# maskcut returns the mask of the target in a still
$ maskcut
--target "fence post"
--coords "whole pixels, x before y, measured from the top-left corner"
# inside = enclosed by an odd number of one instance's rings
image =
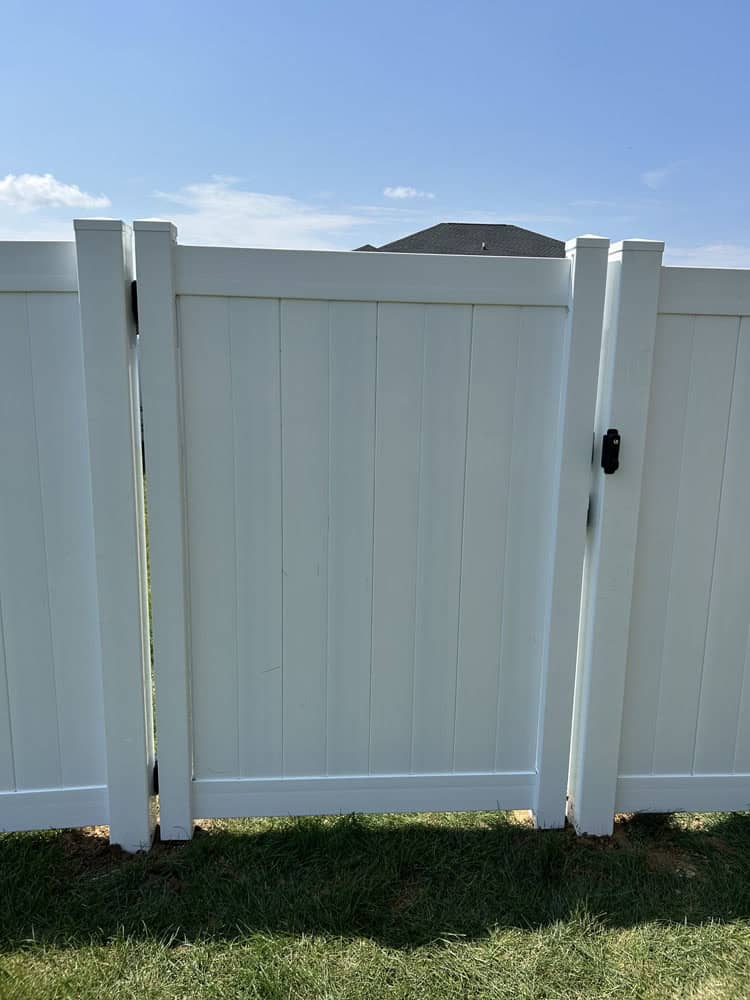
[[[170,222],[134,222],[138,281],[139,322],[150,530],[154,657],[159,733],[160,834],[164,840],[186,840],[192,837],[193,821],[191,796],[192,760],[187,571],[184,480],[183,475],[179,357],[173,255],[178,232]]]
[[[556,469],[556,498],[553,510],[554,524],[552,566],[547,614],[545,622],[544,676],[537,748],[538,785],[534,813],[537,827],[563,827],[565,820],[565,796],[569,755],[581,577],[586,539],[586,513],[590,475],[591,436],[600,350],[608,239],[583,235],[566,243],[566,255],[571,263],[569,314],[563,358],[563,381],[558,422],[560,439]]]
[[[626,669],[637,532],[663,249],[663,242],[627,239],[611,248],[608,267],[603,340],[595,424],[594,488],[592,498],[592,525],[584,577],[573,743],[569,784],[569,815],[579,833],[606,835],[612,834]],[[616,428],[621,434],[620,469],[613,475],[605,475],[600,467],[602,437],[608,428]]]
[[[130,852],[150,847],[155,825],[155,802],[152,779],[154,757],[149,652],[147,576],[136,335],[130,304],[130,289],[133,276],[132,230],[116,220],[75,220],[75,230],[90,452],[109,805],[110,841]]]

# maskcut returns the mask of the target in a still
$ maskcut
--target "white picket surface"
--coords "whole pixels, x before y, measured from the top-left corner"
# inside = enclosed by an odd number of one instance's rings
[[[23,829],[108,822],[108,807],[91,490],[83,361],[74,243],[0,244],[0,829]]]

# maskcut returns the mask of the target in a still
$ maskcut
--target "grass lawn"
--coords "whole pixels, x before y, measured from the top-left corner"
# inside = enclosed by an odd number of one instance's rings
[[[0,995],[4,998],[293,998],[511,998],[750,997],[750,814],[622,818],[611,840],[576,839],[570,830],[536,833],[521,814],[469,814],[214,822],[203,825],[190,845],[157,845],[149,855],[124,856],[109,848],[100,830],[0,836]]]

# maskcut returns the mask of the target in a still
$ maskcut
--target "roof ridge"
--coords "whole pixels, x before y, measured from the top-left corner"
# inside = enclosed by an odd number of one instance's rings
[[[366,245],[358,249],[368,249],[395,252],[466,254],[478,254],[485,253],[493,255],[564,257],[565,253],[563,241],[512,223],[486,222],[439,222],[376,247]]]

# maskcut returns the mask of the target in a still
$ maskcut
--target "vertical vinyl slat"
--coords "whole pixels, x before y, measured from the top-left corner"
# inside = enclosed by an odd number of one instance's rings
[[[694,317],[670,315],[660,317],[657,326],[645,452],[642,494],[637,543],[619,766],[619,774],[644,774],[651,773],[665,638],[666,614],[675,544],[677,502],[683,462],[690,460],[691,443],[685,437],[685,421],[693,347]]]
[[[5,624],[7,596],[7,577],[2,571],[3,559],[0,569],[0,663],[2,667],[0,674],[0,787],[4,790],[15,790],[16,785],[10,698],[10,684],[5,641]],[[8,338],[16,338],[24,332],[19,320],[24,314],[18,306],[23,306],[23,295],[10,296],[6,293],[0,296],[0,354],[3,366],[7,366],[11,342]],[[5,443],[1,429],[8,426],[9,415],[4,408],[5,394],[0,392],[0,471],[0,553],[5,553],[3,524],[7,524],[8,520],[4,498],[7,486],[12,480],[6,479],[10,466],[6,460]]]
[[[366,774],[368,770],[370,695],[370,651],[371,643],[373,472],[375,387],[376,304],[332,302],[330,326],[331,346],[330,510],[327,721],[327,774]]]
[[[195,776],[209,778],[237,776],[239,771],[239,725],[237,695],[237,639],[234,450],[229,322],[229,300],[211,297],[180,297],[179,302],[179,325],[182,362],[189,550],[190,558],[191,638]]]
[[[729,317],[697,317],[690,384],[684,430],[690,457],[683,464],[676,513],[675,541],[666,617],[664,648],[653,763],[654,773],[685,773],[692,769],[695,734],[713,568],[720,494],[729,416],[730,392],[734,372],[739,320]]]
[[[738,701],[738,714],[732,771],[739,773],[750,773],[750,624],[748,624],[745,641],[741,689]],[[744,402],[748,389],[747,385],[748,359],[748,345],[750,341],[750,320],[746,317],[742,319],[740,330],[740,340],[737,365],[742,364],[742,379],[736,383],[735,390],[738,396],[738,404],[740,399]]]
[[[519,352],[513,431],[515,439],[510,472],[509,518],[503,599],[497,740],[494,767],[500,771],[533,769],[535,763],[543,645],[544,581],[549,575],[552,522],[550,479],[559,442],[558,414],[565,316],[562,310],[525,308],[521,311]]]
[[[418,465],[424,346],[424,307],[420,305],[382,303],[378,311],[378,357],[376,414],[372,650],[372,698],[370,732],[370,773],[406,773],[410,768],[416,577],[416,537],[418,514]]]
[[[281,360],[283,460],[283,651],[283,765],[285,776],[325,774],[326,763],[326,702],[328,639],[329,443],[329,367],[330,303],[288,299],[281,304]]]
[[[0,593],[0,791],[15,790],[15,766],[11,723],[9,691],[5,650],[2,593]]]
[[[500,663],[500,626],[504,595],[511,452],[513,445],[513,415],[518,359],[521,309],[512,307],[480,307],[474,309],[466,468],[466,494],[463,519],[464,528],[454,758],[455,771],[493,771],[497,725],[497,703]]]
[[[52,644],[54,649],[55,683],[60,739],[62,785],[70,786],[106,783],[103,737],[103,707],[97,631],[97,601],[85,397],[77,299],[71,294],[28,295],[30,346],[35,385],[34,399],[42,500],[44,510]]]
[[[44,519],[35,408],[35,398],[26,295],[4,294],[0,296],[0,334],[3,360],[0,366],[0,452],[2,519],[0,523],[0,565],[6,665],[14,746],[16,783],[19,790],[60,786],[62,781],[50,613]]]
[[[420,479],[419,556],[416,602],[415,669],[411,771],[444,773],[452,768],[462,518],[471,310],[468,306],[430,305],[426,306],[425,351]]]
[[[731,773],[735,766],[735,754],[743,688],[748,681],[745,675],[750,617],[750,533],[747,529],[748,499],[750,495],[750,469],[747,440],[750,423],[750,318],[741,321],[734,377],[711,596],[693,768],[697,773]]]
[[[236,479],[237,568],[238,692],[240,773],[244,776],[278,776],[281,772],[282,741],[281,556],[281,463],[279,309],[278,299],[230,299],[231,370]]]
[[[748,626],[743,667],[742,689],[738,703],[738,714],[734,752],[733,771],[739,773],[750,774],[750,626]]]

